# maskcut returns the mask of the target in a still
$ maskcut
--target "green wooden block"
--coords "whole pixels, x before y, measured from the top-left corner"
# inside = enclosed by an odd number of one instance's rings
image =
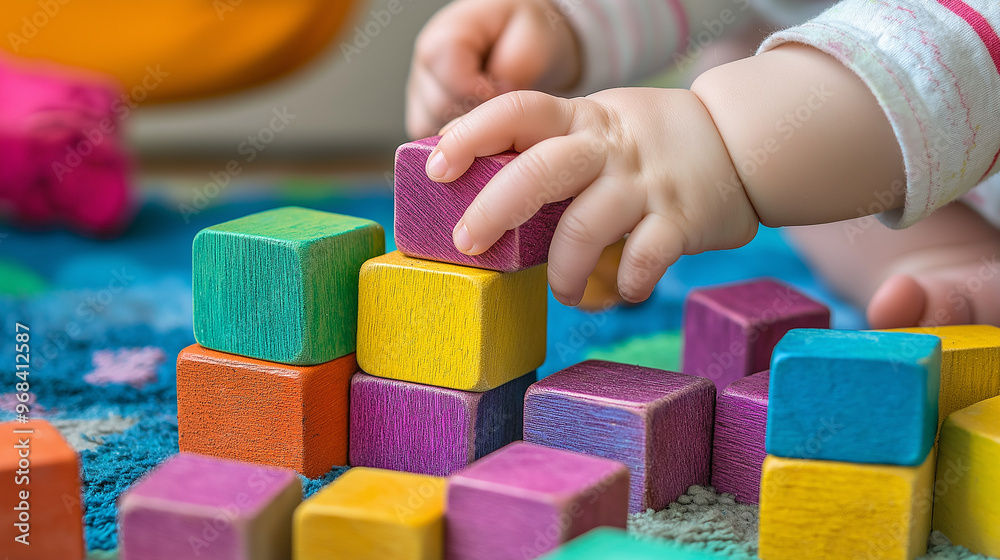
[[[640,540],[620,529],[608,527],[599,527],[588,532],[546,555],[539,558],[539,560],[605,560],[610,559],[625,560],[728,560],[729,556],[703,551],[666,541]]]
[[[286,207],[258,213],[207,228],[198,233],[193,242],[193,308],[195,339],[203,346],[216,350],[284,364],[315,365],[353,353],[356,345],[359,271],[366,260],[384,253],[385,239],[383,227],[370,220],[295,207]]]

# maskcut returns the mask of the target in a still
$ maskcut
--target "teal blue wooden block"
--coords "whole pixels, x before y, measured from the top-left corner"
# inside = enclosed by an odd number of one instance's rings
[[[729,560],[731,556],[698,550],[687,546],[665,541],[657,541],[633,537],[620,529],[608,527],[600,527],[590,531],[546,555],[539,558],[539,560],[713,560]]]
[[[198,233],[193,242],[193,307],[195,338],[203,346],[216,350],[284,364],[313,365],[329,361],[354,352],[356,343],[359,270],[366,260],[384,253],[385,239],[383,227],[369,220],[296,207],[286,207],[258,213],[207,228]]]
[[[815,329],[797,329],[789,332],[780,340],[772,355],[765,445],[767,453],[783,457],[911,466],[922,464],[934,443],[937,427],[941,353],[940,339],[936,336],[898,332],[846,331]]]

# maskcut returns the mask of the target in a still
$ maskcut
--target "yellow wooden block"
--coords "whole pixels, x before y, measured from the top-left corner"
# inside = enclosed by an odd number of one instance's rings
[[[492,389],[532,371],[543,363],[545,355],[547,290],[545,265],[540,265],[523,271],[504,273],[412,258],[397,251],[367,261],[361,268],[360,278],[357,356],[360,368],[371,375],[455,389],[480,392]]]
[[[938,429],[951,413],[986,399],[1000,396],[1000,328],[988,325],[960,325],[958,326],[920,327],[891,330],[939,336],[942,342],[942,355]]]
[[[301,504],[294,513],[293,550],[295,560],[327,560],[337,558],[357,560],[426,560],[442,558],[444,529],[443,521],[446,493],[446,482],[444,478],[377,469],[358,467],[349,470],[328,486]]]
[[[941,431],[935,491],[934,528],[945,534],[955,544],[967,547],[974,552],[988,556],[1000,557],[1000,396],[981,402],[951,414],[946,421]]]
[[[909,467],[781,458],[768,455],[764,462],[761,491],[759,556],[763,560],[789,560],[865,558],[871,560],[911,560],[925,553],[931,524],[932,488],[934,473],[934,456],[933,451],[921,466]]]

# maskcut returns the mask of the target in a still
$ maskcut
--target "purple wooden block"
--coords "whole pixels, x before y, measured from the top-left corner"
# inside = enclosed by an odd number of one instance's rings
[[[527,442],[589,454],[619,461],[629,466],[631,480],[630,511],[637,512],[648,508],[661,509],[678,498],[692,485],[708,485],[710,478],[711,447],[715,386],[705,379],[668,371],[604,361],[588,360],[552,374],[530,387],[525,398],[524,438]]]
[[[628,472],[626,466],[614,461],[521,442],[515,442],[487,456],[449,477],[446,513],[446,547],[448,560],[521,560],[534,558],[591,529],[600,526],[625,527],[628,507]]]
[[[359,372],[352,377],[350,403],[350,464],[439,476],[446,476],[479,458],[522,437],[524,391],[537,379],[534,371],[481,394],[376,377]]]
[[[546,262],[551,239],[559,219],[570,200],[547,204],[520,226],[507,232],[488,250],[477,256],[464,255],[453,246],[452,235],[454,226],[482,188],[502,168],[519,154],[510,151],[477,159],[463,176],[451,183],[437,183],[428,179],[425,170],[426,160],[441,137],[432,137],[401,145],[396,151],[395,170],[395,242],[400,251],[409,256],[507,272],[522,270]]]
[[[719,492],[732,493],[740,503],[758,504],[763,462],[765,458],[765,434],[768,398],[769,372],[764,371],[735,381],[723,390],[719,396],[716,405],[712,468],[712,484]]]
[[[300,480],[294,471],[226,460],[193,454],[181,453],[170,458],[133,485],[119,500],[120,548],[122,560],[180,560],[200,558],[243,560],[291,559],[292,514],[302,499]]]
[[[769,279],[751,281],[692,291],[688,296],[684,312],[684,343],[682,372],[708,378],[714,381],[720,391],[734,381],[768,368],[772,352],[779,339],[788,331],[795,328],[829,328],[830,312],[826,306],[809,298],[788,285]]]

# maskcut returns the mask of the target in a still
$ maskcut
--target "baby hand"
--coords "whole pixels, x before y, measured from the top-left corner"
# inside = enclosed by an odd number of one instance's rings
[[[500,94],[518,89],[565,90],[574,86],[580,71],[579,55],[575,35],[556,6],[548,0],[460,0],[446,6],[427,23],[417,38],[407,89],[406,123],[408,133],[415,138],[433,135],[445,123],[467,112],[484,101]]]
[[[454,243],[461,252],[478,255],[490,247],[504,232],[523,223],[544,204],[576,196],[563,215],[553,236],[549,254],[548,277],[555,297],[564,304],[577,305],[602,249],[629,234],[618,271],[619,293],[628,301],[637,302],[646,299],[661,276],[681,255],[742,246],[755,237],[758,216],[738,179],[725,145],[703,103],[689,90],[630,88],[603,91],[585,98],[563,99],[536,92],[515,92],[492,99],[442,131],[444,135],[428,160],[426,171],[433,181],[452,182],[466,171],[475,157],[494,154],[512,148],[522,153],[493,177],[454,227]]]

